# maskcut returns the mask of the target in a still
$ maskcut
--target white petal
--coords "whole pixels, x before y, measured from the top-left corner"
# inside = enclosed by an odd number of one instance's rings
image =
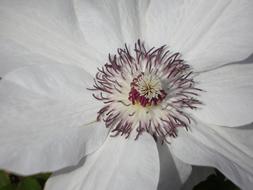
[[[68,172],[51,177],[47,182],[45,190],[89,190],[100,190],[104,189],[117,190],[138,190],[142,189],[149,190],[153,190],[157,188],[159,173],[159,159],[156,144],[152,137],[149,134],[145,133],[136,141],[132,139],[126,139],[122,137],[108,138],[107,140],[99,150],[86,158],[83,165],[78,168]]]
[[[13,171],[22,174],[30,174],[38,172],[53,171],[78,163],[81,158],[99,147],[103,142],[107,135],[107,131],[103,124],[96,122],[96,113],[100,105],[94,99],[90,93],[86,88],[90,86],[92,82],[91,76],[86,72],[79,68],[67,65],[59,64],[52,62],[47,64],[31,66],[17,70],[7,75],[0,82],[0,145],[0,168]]]
[[[166,190],[171,189],[176,190],[180,190],[190,175],[192,170],[192,169],[191,165],[184,163],[171,153],[170,149],[167,148],[171,145],[167,145],[163,144],[164,145],[157,144],[158,148],[160,161],[160,177],[159,181],[158,190]]]
[[[18,0],[7,1],[9,0],[2,0],[0,3],[0,26],[1,24],[0,36],[1,42],[8,43],[1,45],[0,47],[1,54],[8,55],[8,51],[1,47],[2,46],[9,46],[10,42],[12,47],[14,43],[15,51],[24,51],[20,47],[37,55],[41,55],[58,61],[63,63],[77,65],[86,67],[87,70],[94,73],[99,63],[96,58],[99,56],[96,51],[87,45],[78,26],[72,1],[68,0],[47,0],[43,1],[29,0],[25,0],[21,2]],[[91,57],[96,61],[88,66]],[[2,64],[6,64],[4,60]]]
[[[229,65],[215,70],[201,73],[195,80],[199,82],[198,87],[206,91],[206,92],[201,93],[200,100],[204,103],[201,109],[191,111],[193,115],[197,117],[203,121],[207,123],[233,127],[234,126],[244,125],[253,122],[252,114],[253,116],[253,65],[251,62],[247,64]]]
[[[0,75],[1,77],[7,73],[16,69],[17,68],[26,66],[30,64],[34,60],[28,55],[30,55],[30,51],[19,45],[7,39],[4,39],[0,38],[0,57],[2,61],[1,60],[0,67]],[[25,60],[21,58],[23,58],[28,58]]]
[[[117,48],[123,47],[125,43],[133,45],[141,35],[140,30],[142,23],[143,16],[148,2],[141,0],[107,0],[103,1],[97,0],[80,0],[76,2],[76,7],[77,17],[79,21],[80,27],[84,35],[85,40],[92,46],[96,49],[107,58],[109,53],[116,53]]]
[[[252,20],[253,14],[253,2],[250,0],[240,0],[236,1],[230,0],[225,0],[221,1],[217,0],[210,1],[194,0],[171,0],[167,1],[159,0],[153,0],[151,3],[147,12],[147,23],[145,39],[149,42],[150,45],[161,45],[168,44],[174,51],[178,51],[183,54],[183,58],[193,65],[196,70],[200,71],[216,67],[227,63],[245,59],[252,53],[253,49],[253,24]]]
[[[253,139],[252,141],[253,130],[252,125],[246,126],[243,128],[236,128],[220,127],[213,125],[212,126],[206,125],[198,121],[198,123],[190,128],[190,131],[186,132],[184,129],[179,131],[178,137],[172,142],[172,151],[177,157],[181,159],[185,162],[193,165],[197,165],[212,166],[218,169],[228,177],[232,181],[243,189],[248,190],[252,190],[253,180],[253,168],[252,164],[253,160]]]
[[[194,188],[194,186],[195,186],[201,182],[205,180],[206,180],[206,178],[215,172],[213,168],[209,167],[197,166],[193,166],[192,168],[192,172],[185,184],[184,184],[182,189],[180,190],[190,190]]]

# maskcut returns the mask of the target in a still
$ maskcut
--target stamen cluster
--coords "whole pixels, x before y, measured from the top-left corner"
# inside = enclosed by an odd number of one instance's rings
[[[159,103],[166,97],[166,93],[162,88],[161,84],[159,80],[156,76],[153,76],[149,73],[142,73],[135,78],[134,78],[132,83],[131,84],[131,90],[129,94],[129,99],[132,103],[133,105],[137,103],[138,105],[138,103],[144,107],[153,105],[157,105]]]
[[[116,55],[109,55],[108,61],[103,67],[98,69],[92,90],[94,91],[93,96],[98,100],[103,102],[104,106],[98,112],[97,120],[104,120],[106,127],[111,129],[112,136],[124,135],[127,139],[133,130],[137,131],[136,139],[145,131],[151,134],[155,140],[159,139],[163,142],[168,140],[168,137],[177,137],[177,127],[184,127],[187,129],[191,122],[191,118],[187,113],[187,108],[191,109],[195,109],[201,102],[197,100],[199,89],[195,87],[195,82],[193,79],[193,73],[189,65],[185,64],[178,53],[172,53],[164,46],[156,49],[153,47],[147,51],[143,43],[142,44],[139,39],[134,48],[134,54],[131,53],[126,45],[123,49],[119,48]]]

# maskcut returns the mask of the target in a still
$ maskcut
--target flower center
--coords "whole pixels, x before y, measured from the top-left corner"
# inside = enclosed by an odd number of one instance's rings
[[[178,128],[183,127],[187,129],[192,120],[190,116],[187,112],[187,109],[196,109],[201,102],[197,98],[201,89],[196,88],[192,70],[181,58],[180,53],[172,53],[163,46],[157,49],[153,48],[146,50],[145,45],[138,40],[135,46],[133,55],[125,44],[125,49],[117,49],[117,55],[111,56],[109,53],[109,60],[103,67],[99,69],[94,80],[94,84],[92,89],[94,98],[104,103],[104,106],[98,112],[97,120],[103,120],[106,127],[110,128],[113,136],[124,135],[127,139],[133,131],[136,133],[136,139],[144,132],[150,133],[156,140],[160,139],[167,142],[170,137],[176,137]]]
[[[129,93],[129,99],[132,103],[133,104],[137,104],[135,103],[142,105],[143,107],[155,105],[159,104],[166,96],[166,92],[162,89],[162,85],[160,79],[155,75],[151,73],[143,73],[143,72],[136,77],[135,77],[131,83],[131,89]]]

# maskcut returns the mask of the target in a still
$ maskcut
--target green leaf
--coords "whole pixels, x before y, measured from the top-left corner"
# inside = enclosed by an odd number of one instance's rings
[[[3,171],[0,171],[0,188],[7,185],[11,183],[11,182],[8,175]]]
[[[46,180],[50,177],[51,173],[43,173],[39,174],[33,176],[37,179],[41,179]]]
[[[16,185],[14,184],[9,184],[7,185],[6,185],[0,188],[0,190],[16,190]]]
[[[19,182],[22,178],[21,176],[17,176],[16,174],[9,174],[9,178],[12,184],[18,184]]]
[[[39,183],[40,183],[41,187],[44,187],[45,184],[49,177],[50,177],[51,173],[44,173],[35,175],[34,176]]]
[[[18,190],[42,190],[42,188],[39,183],[35,178],[31,177],[27,177],[23,179],[19,182],[17,189]]]

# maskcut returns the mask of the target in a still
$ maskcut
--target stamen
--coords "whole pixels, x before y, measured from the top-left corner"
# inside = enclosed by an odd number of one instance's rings
[[[182,127],[187,129],[191,121],[191,117],[187,114],[186,109],[196,109],[201,103],[197,98],[202,90],[195,87],[195,82],[193,78],[193,72],[189,66],[181,58],[180,53],[172,53],[164,46],[147,50],[144,45],[139,39],[134,47],[134,55],[126,45],[123,49],[119,48],[116,55],[109,54],[107,63],[101,68],[98,68],[98,72],[94,80],[93,88],[89,89],[95,92],[93,95],[98,101],[102,101],[105,105],[98,113],[97,119],[105,122],[106,127],[111,129],[112,136],[123,135],[128,138],[135,128],[136,134],[135,139],[138,139],[143,132],[148,132],[157,140],[161,139],[161,142],[169,142],[168,138],[173,137],[177,137],[177,128]]]

